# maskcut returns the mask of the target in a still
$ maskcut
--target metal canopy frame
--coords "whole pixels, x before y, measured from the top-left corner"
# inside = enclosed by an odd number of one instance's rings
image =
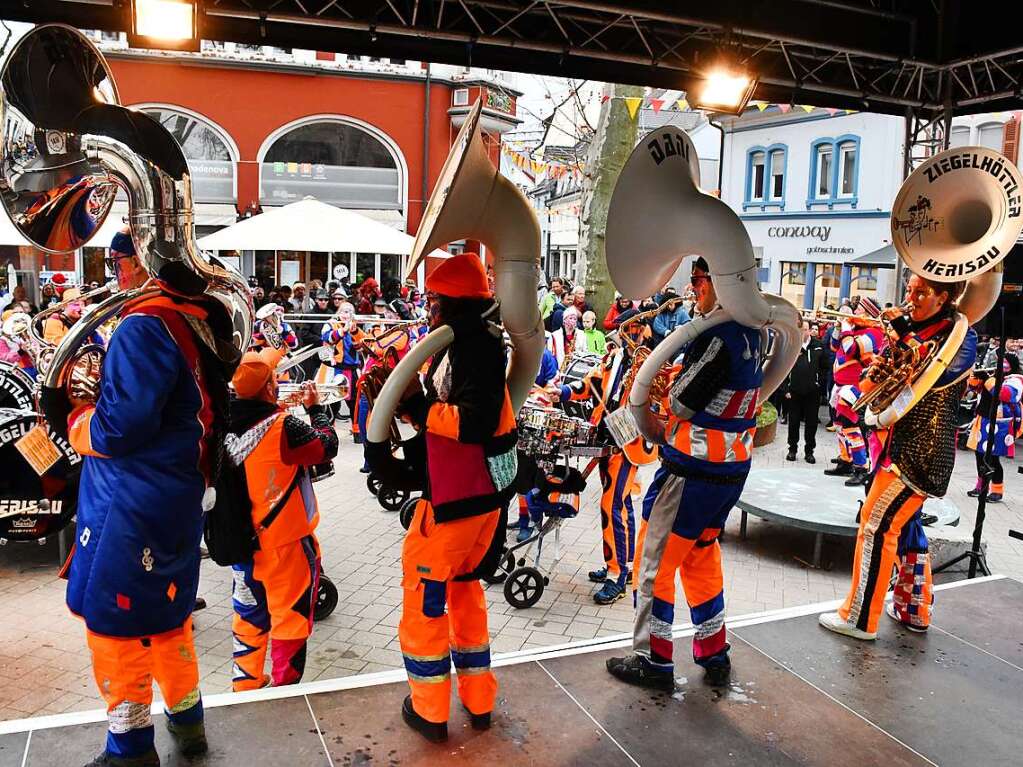
[[[754,99],[907,115],[907,109],[927,120],[940,113],[965,113],[1017,108],[1023,101],[1023,47],[1002,2],[946,0],[563,0],[200,0],[202,37],[209,39],[408,59],[687,90],[722,56],[744,65],[761,76]],[[34,22],[62,21],[83,28],[127,30],[128,0],[0,0],[0,18]]]

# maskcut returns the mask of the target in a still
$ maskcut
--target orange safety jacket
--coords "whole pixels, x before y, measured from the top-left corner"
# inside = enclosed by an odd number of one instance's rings
[[[313,533],[319,522],[318,506],[306,466],[285,464],[282,458],[282,450],[285,443],[284,423],[288,413],[281,411],[256,425],[250,431],[259,441],[243,461],[252,509],[253,523],[261,549],[266,550],[299,540]],[[281,510],[269,526],[264,528],[263,523],[269,513],[285,494],[291,493]],[[258,431],[263,431],[261,438]]]

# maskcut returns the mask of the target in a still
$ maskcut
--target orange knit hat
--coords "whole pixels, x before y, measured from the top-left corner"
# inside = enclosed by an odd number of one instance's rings
[[[467,252],[444,260],[426,279],[426,290],[445,296],[456,298],[468,298],[483,299],[492,297],[486,273],[478,254]]]
[[[281,356],[277,350],[267,348],[258,352],[252,351],[245,353],[232,378],[232,384],[239,398],[248,399],[256,397],[265,387],[273,375]]]

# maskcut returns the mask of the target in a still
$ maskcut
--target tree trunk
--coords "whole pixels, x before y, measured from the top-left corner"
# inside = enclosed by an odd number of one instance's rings
[[[638,118],[633,120],[624,101],[625,97],[642,97],[644,88],[616,84],[611,87],[611,98],[602,105],[596,131],[587,156],[585,173],[582,185],[579,246],[576,281],[586,287],[588,301],[598,314],[598,325],[613,299],[615,288],[609,277],[605,251],[605,233],[609,203],[620,172],[637,142]]]

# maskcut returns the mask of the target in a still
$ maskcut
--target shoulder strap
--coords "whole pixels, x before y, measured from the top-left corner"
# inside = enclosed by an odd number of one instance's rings
[[[300,466],[294,477],[286,490],[279,500],[261,522],[256,531],[257,535],[267,529],[279,515],[287,503],[295,489],[306,472],[305,466]]]

